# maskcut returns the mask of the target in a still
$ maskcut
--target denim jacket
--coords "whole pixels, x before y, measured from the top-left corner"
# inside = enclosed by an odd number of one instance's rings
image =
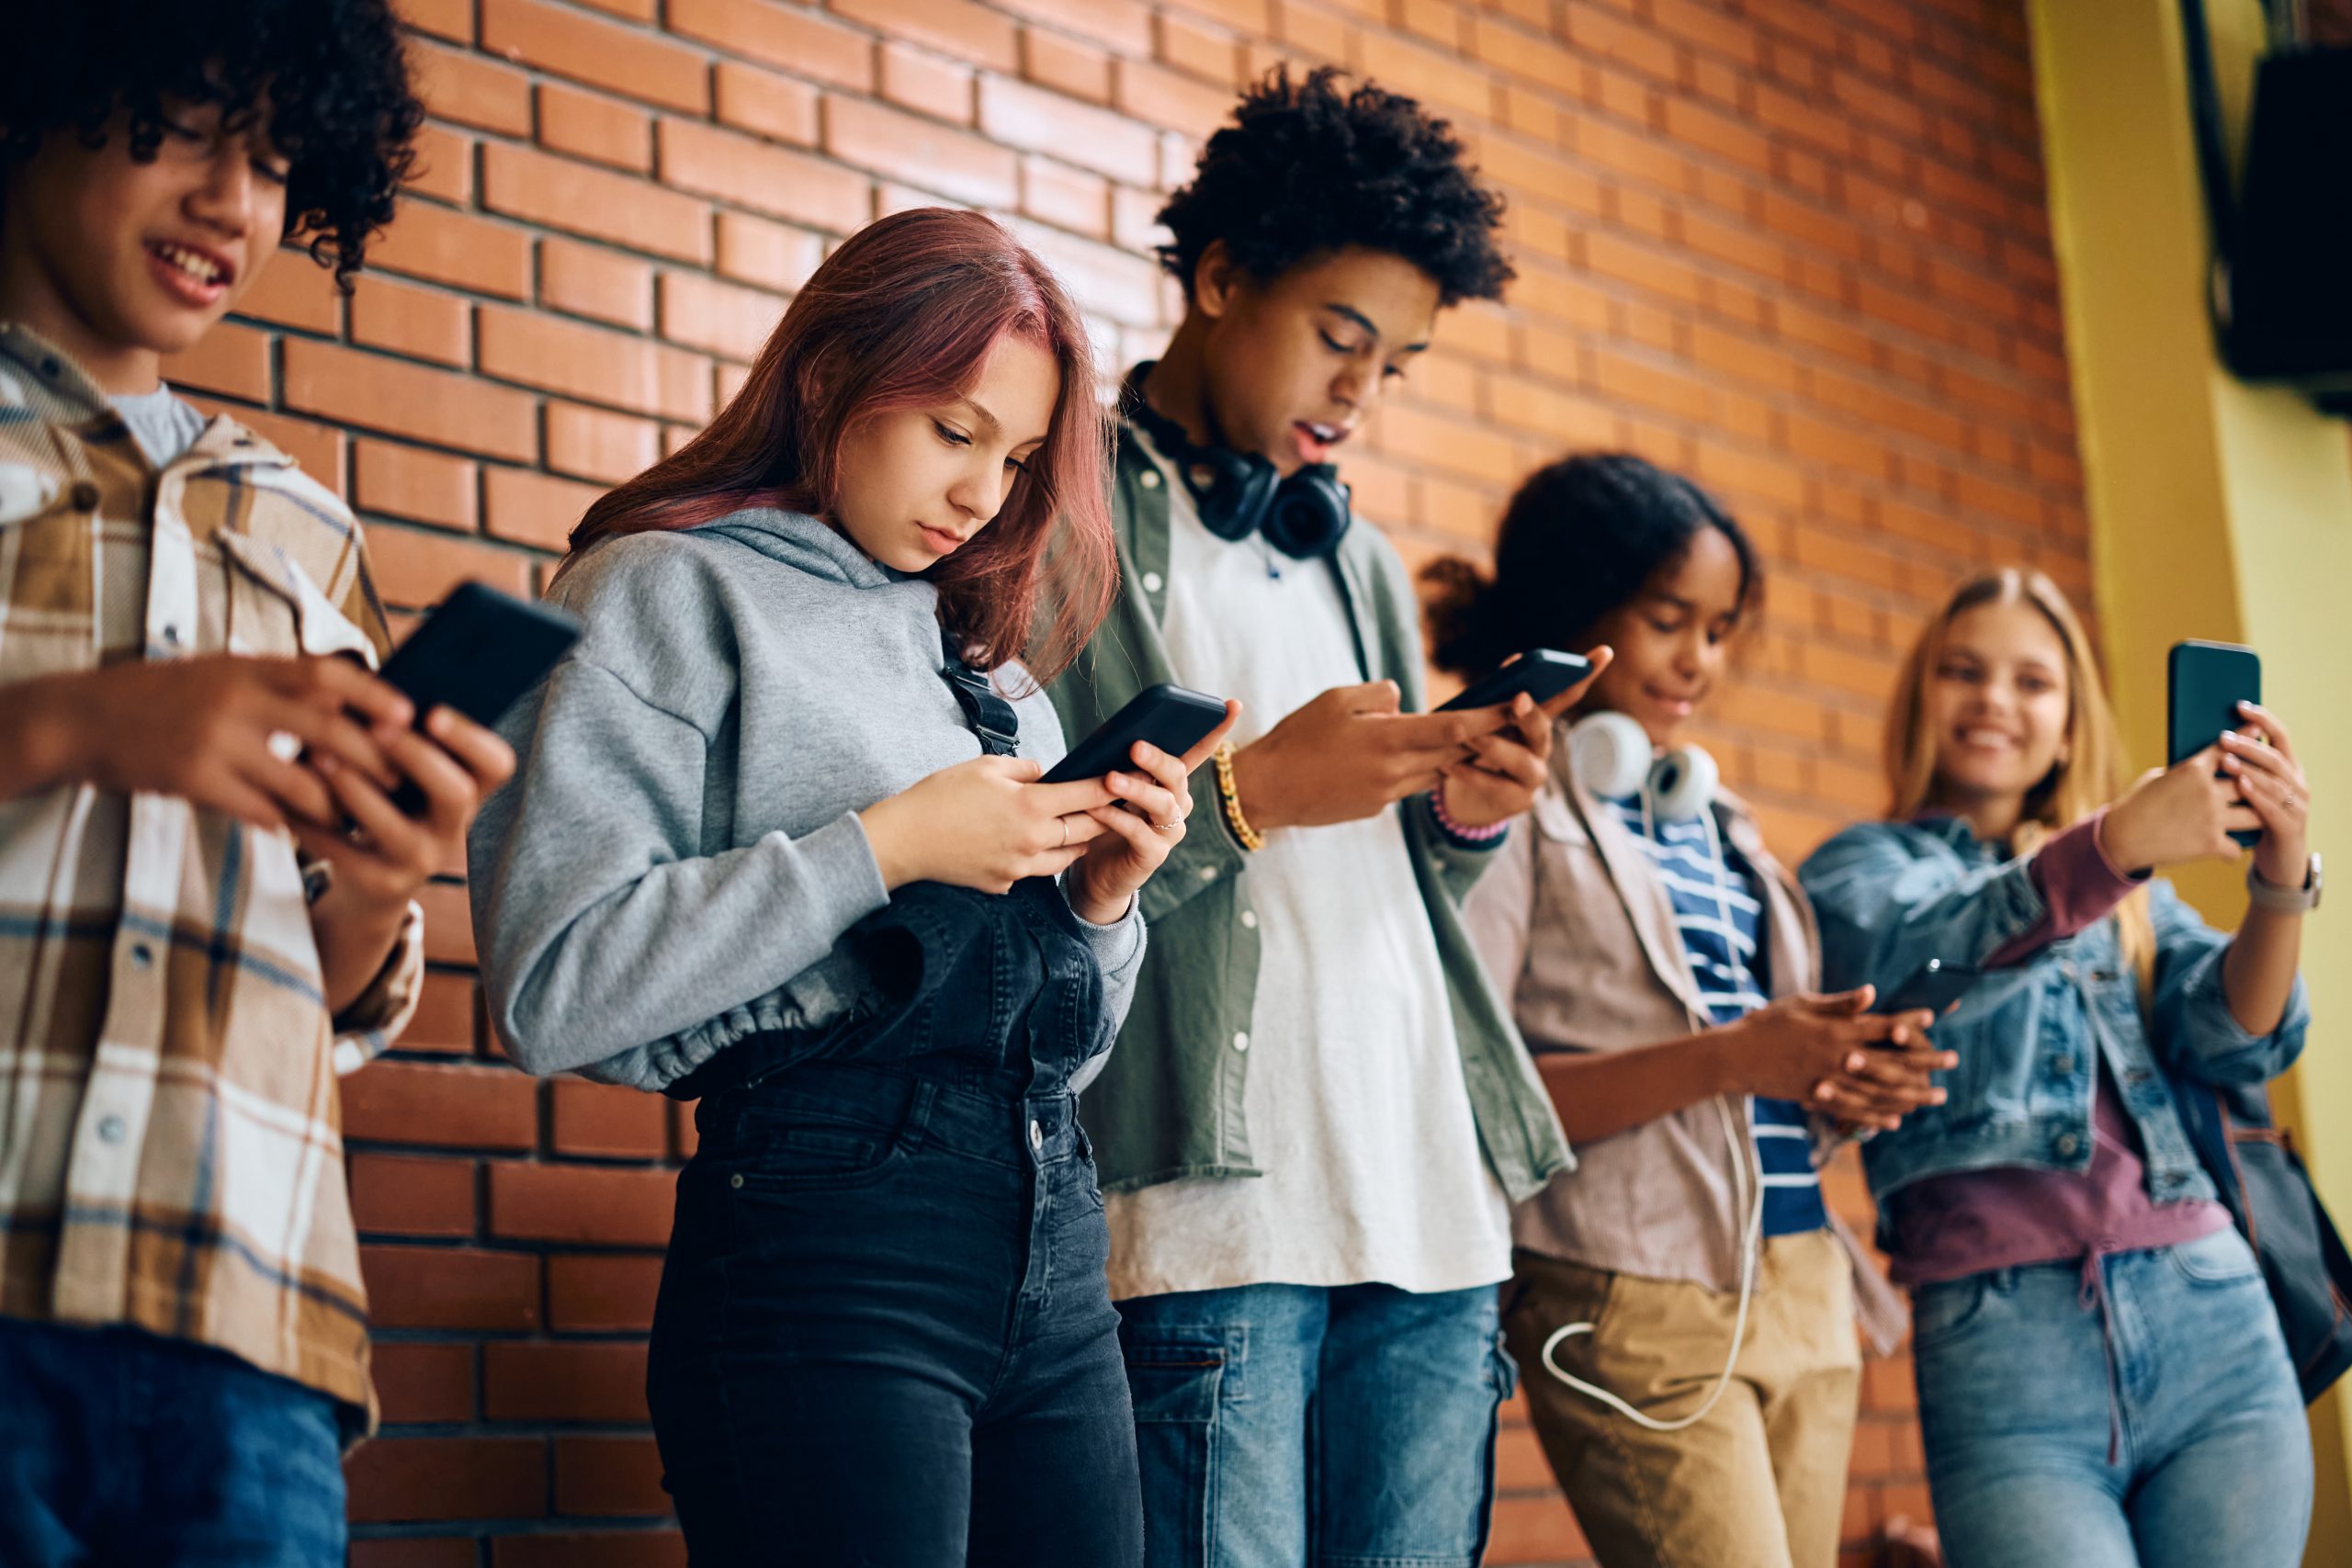
[[[2083,1171],[2090,1165],[2097,1062],[2104,1060],[2143,1146],[2152,1194],[2160,1201],[2216,1195],[2174,1107],[2169,1074],[2218,1085],[2258,1083],[2281,1073],[2301,1052],[2310,1016],[2304,986],[2299,977],[2278,1026],[2265,1036],[2249,1034],[2230,1013],[2221,971],[2229,936],[2205,924],[2161,878],[2148,885],[2157,950],[2153,1003],[2143,1016],[2137,978],[2121,961],[2116,922],[2110,916],[1993,973],[1934,1029],[1935,1043],[1958,1055],[1958,1066],[1935,1077],[1950,1091],[1946,1104],[1922,1108],[1864,1145],[1865,1171],[1881,1208],[1881,1242],[1887,1243],[1886,1197],[1924,1178],[1997,1167]],[[2035,929],[2048,913],[2029,857],[2007,858],[1957,818],[1851,827],[1818,849],[1800,871],[1821,926],[1825,982],[1834,989],[1869,983],[1891,990],[1930,957],[1975,965]]]

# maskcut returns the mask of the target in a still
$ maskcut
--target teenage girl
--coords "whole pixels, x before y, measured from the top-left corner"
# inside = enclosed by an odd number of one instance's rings
[[[1755,613],[1760,587],[1756,553],[1740,526],[1696,485],[1631,456],[1577,456],[1537,472],[1519,491],[1502,522],[1492,582],[1460,561],[1435,568],[1438,662],[1466,676],[1525,648],[1611,645],[1617,656],[1564,725],[1548,784],[1467,905],[1467,920],[1548,1085],[1580,1161],[1516,1214],[1514,1278],[1505,1288],[1507,1341],[1529,1374],[1530,1413],[1552,1466],[1600,1562],[1612,1567],[1832,1568],[1860,1378],[1856,1300],[1883,1342],[1900,1334],[1900,1306],[1826,1210],[1815,1171],[1815,1122],[1832,1116],[1883,1129],[1929,1098],[1926,1015],[1873,1016],[1870,988],[1818,995],[1815,927],[1804,899],[1688,729],[1722,684],[1732,641]]]
[[[696,1562],[1139,1565],[1140,1501],[1127,1387],[1104,1280],[1107,1230],[1075,1097],[1115,1037],[1144,945],[1134,896],[1184,832],[1192,758],[1136,747],[1132,768],[1078,784],[1038,783],[1064,743],[1038,682],[1063,667],[1105,611],[1115,561],[1104,501],[1107,434],[1080,317],[1046,267],[984,216],[932,209],[890,217],[845,242],[798,293],[737,397],[701,436],[590,509],[551,596],[584,616],[586,638],[506,727],[523,763],[471,839],[475,910],[492,1016],[520,1063],[697,1097],[698,1150],[684,1172],[653,1329],[648,1393],[670,1489]]]
[[[1904,668],[1886,731],[1891,819],[1851,829],[1819,849],[1802,872],[1821,916],[1826,970],[1840,984],[1894,984],[1929,957],[1991,970],[1938,1032],[1960,1065],[1939,1078],[1949,1097],[1866,1145],[1865,1164],[1897,1279],[1914,1292],[1917,1390],[1936,1517],[1952,1568],[2041,1563],[2287,1568],[2300,1561],[2312,1495],[2312,1455],[2297,1380],[2255,1258],[2219,1203],[2175,1111],[2175,1086],[2258,1083],[2284,1070],[2301,1048],[2308,1016],[2297,966],[2302,911],[2317,902],[2318,869],[2305,836],[2309,787],[2277,716],[2248,704],[2239,727],[2180,764],[2124,787],[2121,751],[2084,629],[2056,587],[2039,573],[2009,570],[1968,582],[1929,623]],[[2242,853],[2230,832],[2260,829],[2247,877],[2253,903],[2233,936],[2208,927],[2150,868]]]

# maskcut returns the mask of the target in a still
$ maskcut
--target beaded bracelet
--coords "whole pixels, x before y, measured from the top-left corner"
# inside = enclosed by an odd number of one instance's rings
[[[1427,798],[1437,823],[1450,838],[1467,845],[1482,845],[1493,842],[1507,833],[1510,824],[1508,818],[1484,827],[1466,827],[1451,816],[1443,803],[1442,786],[1428,792]]]
[[[1255,852],[1263,848],[1265,841],[1263,835],[1252,829],[1245,818],[1238,798],[1233,766],[1234,749],[1228,741],[1220,746],[1214,758],[1222,813],[1228,828],[1245,851]]]

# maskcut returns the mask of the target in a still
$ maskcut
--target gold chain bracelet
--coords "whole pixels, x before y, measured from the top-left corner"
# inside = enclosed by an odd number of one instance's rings
[[[1222,812],[1227,826],[1245,851],[1255,852],[1264,848],[1264,836],[1253,829],[1244,816],[1236,786],[1233,765],[1234,749],[1228,741],[1220,746],[1214,758]]]

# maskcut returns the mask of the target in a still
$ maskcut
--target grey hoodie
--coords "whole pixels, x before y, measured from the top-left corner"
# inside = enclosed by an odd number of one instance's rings
[[[636,534],[600,544],[563,571],[549,596],[585,618],[584,639],[500,727],[519,755],[517,777],[481,809],[468,842],[471,904],[490,1015],[516,1061],[535,1074],[577,1069],[607,1080],[657,1090],[754,1030],[822,1025],[855,999],[865,977],[837,939],[888,898],[857,812],[981,750],[944,679],[934,586],[881,567],[830,525],[800,513],[753,508],[692,530]],[[1050,766],[1065,750],[1055,709],[1015,666],[996,679],[1020,716],[1020,753]],[[1087,928],[1103,969],[1114,1026],[1128,1006],[1145,941],[1134,909],[1117,925]]]

